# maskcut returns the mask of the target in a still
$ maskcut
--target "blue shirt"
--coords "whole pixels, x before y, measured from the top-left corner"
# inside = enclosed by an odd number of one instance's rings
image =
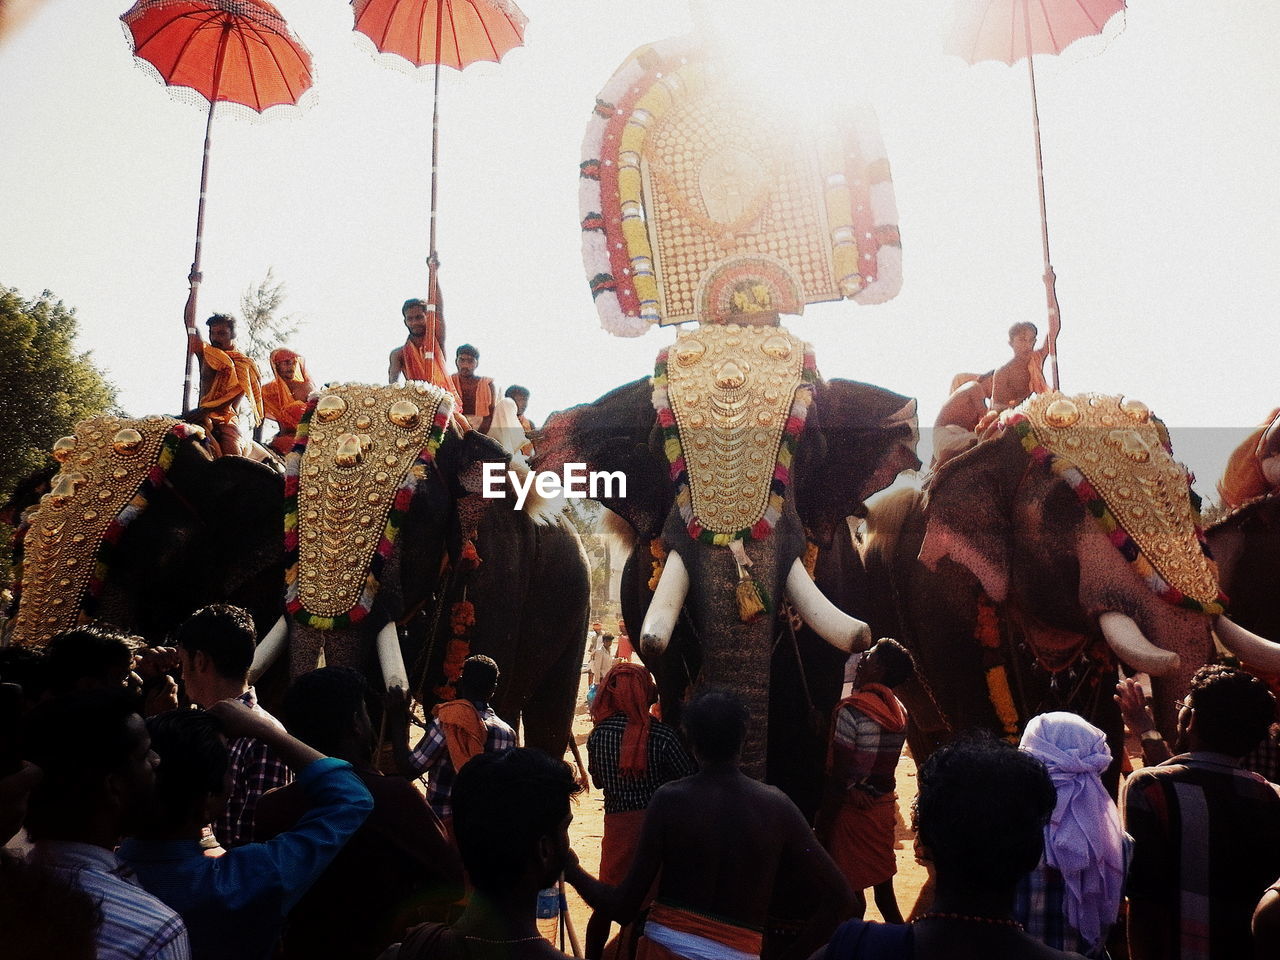
[[[313,805],[292,829],[266,842],[239,846],[216,858],[206,857],[196,841],[148,841],[128,838],[120,847],[119,857],[133,868],[142,886],[181,914],[189,930],[192,959],[254,960],[271,956],[281,932],[283,918],[327,866],[349,838],[363,823],[372,809],[372,797],[347,762],[324,757],[308,765],[296,779]]]

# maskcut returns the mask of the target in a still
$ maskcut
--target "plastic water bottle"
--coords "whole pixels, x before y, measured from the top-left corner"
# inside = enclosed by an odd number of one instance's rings
[[[554,945],[558,942],[558,937],[560,900],[559,891],[555,885],[538,891],[536,906],[536,920],[539,933],[546,939]]]

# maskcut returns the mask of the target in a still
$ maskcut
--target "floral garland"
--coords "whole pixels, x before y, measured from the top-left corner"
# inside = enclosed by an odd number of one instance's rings
[[[476,622],[474,605],[465,600],[453,604],[450,615],[451,637],[447,644],[443,669],[445,683],[435,688],[433,692],[443,700],[451,700],[456,698],[456,684],[461,674],[463,665],[470,654],[470,644],[469,635]]]
[[[426,443],[397,488],[378,545],[374,552],[360,598],[350,611],[335,617],[318,616],[305,609],[299,596],[298,583],[299,560],[298,517],[299,473],[303,454],[306,450],[312,417],[320,395],[314,395],[309,402],[295,435],[295,444],[287,458],[285,488],[284,544],[286,568],[286,610],[299,623],[321,630],[344,629],[362,622],[370,612],[379,587],[382,571],[394,548],[401,526],[411,504],[419,482],[433,462],[453,407],[445,397],[438,405]]]
[[[663,447],[670,464],[670,476],[676,487],[676,501],[691,539],[725,547],[736,540],[750,539],[759,540],[769,536],[781,514],[791,476],[791,468],[812,400],[812,385],[819,381],[812,348],[806,344],[802,373],[802,384],[797,388],[779,446],[767,505],[761,518],[752,526],[730,533],[717,533],[706,529],[694,514],[687,464],[674,413],[671,407],[667,389],[667,372],[668,350],[664,348],[658,355],[653,380],[653,399],[663,437]]]
[[[652,558],[651,565],[651,574],[647,585],[650,592],[655,592],[665,567],[667,552],[661,538],[653,538],[648,546]]]
[[[1003,654],[998,615],[994,603],[983,593],[978,599],[977,614],[975,625],[975,638],[980,646],[989,699],[1000,723],[1004,738],[1016,744],[1019,734],[1019,717],[1012,696]]]
[[[105,532],[95,558],[95,565],[82,602],[83,614],[91,619],[125,530],[145,510],[154,494],[164,482],[181,442],[190,436],[201,440],[205,434],[202,428],[176,420],[164,438],[156,461],[131,499],[112,521]],[[14,551],[14,586],[8,615],[16,616],[20,600],[22,579],[22,544],[30,524],[29,518],[15,530]]]
[[[1139,546],[1119,523],[1103,498],[1081,471],[1067,460],[1052,453],[1038,441],[1029,418],[1018,412],[1007,419],[1006,427],[1014,431],[1029,456],[1038,463],[1047,466],[1067,483],[1110,541],[1155,594],[1172,605],[1209,615],[1224,613],[1227,597],[1220,590],[1215,602],[1201,603],[1168,583],[1143,554]],[[1205,556],[1211,556],[1202,528],[1197,522],[1194,533]],[[1192,506],[1198,508],[1198,498],[1192,495]],[[1167,447],[1166,434],[1162,432],[1162,441]]]

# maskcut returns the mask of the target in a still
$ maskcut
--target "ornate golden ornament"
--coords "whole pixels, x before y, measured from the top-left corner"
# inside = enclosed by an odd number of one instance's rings
[[[1045,413],[1045,420],[1049,426],[1060,429],[1072,426],[1080,420],[1080,410],[1073,401],[1061,397],[1047,407]]]
[[[398,489],[428,441],[444,391],[423,384],[382,386],[349,384],[330,387],[317,402],[316,418],[322,410],[330,412],[323,430],[311,430],[299,469],[299,476],[307,478],[298,489],[298,598],[307,612],[320,617],[339,617],[357,605],[368,578],[371,563]]]
[[[66,463],[74,455],[76,447],[76,438],[73,436],[65,436],[55,441],[51,450],[51,454],[56,461],[60,463]]]
[[[693,514],[713,533],[732,533],[753,525],[763,517],[770,495],[770,471],[763,465],[774,462],[796,391],[801,386],[805,352],[803,342],[780,327],[744,327],[732,325],[706,326],[680,335],[672,349],[678,359],[683,342],[695,339],[703,348],[696,362],[667,364],[668,397],[686,455]],[[762,349],[767,341],[773,344],[773,350]],[[779,341],[785,341],[787,349],[780,349]]]
[[[14,644],[41,646],[55,634],[78,624],[82,602],[94,571],[98,550],[111,523],[130,503],[160,455],[164,439],[178,421],[157,417],[135,420],[105,416],[78,422],[73,435],[54,442],[54,456],[63,464],[35,513],[24,540],[22,593],[13,634]]]
[[[1219,592],[1217,566],[1201,550],[1189,493],[1187,471],[1164,449],[1156,421],[1145,404],[1112,396],[1085,394],[1069,397],[1053,391],[1032,397],[1020,410],[1028,417],[1038,443],[1081,472],[1117,521],[1167,583],[1202,605],[1215,603]],[[1073,404],[1081,416],[1067,427],[1053,421],[1051,413],[1065,403]],[[1145,413],[1145,420],[1135,416],[1134,410]]]
[[[1151,414],[1149,407],[1141,401],[1135,399],[1125,398],[1120,405],[1121,410],[1131,418],[1140,423],[1146,423],[1150,420]]]

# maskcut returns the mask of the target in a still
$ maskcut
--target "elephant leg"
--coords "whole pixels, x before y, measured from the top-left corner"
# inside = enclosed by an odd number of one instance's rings
[[[525,746],[537,748],[559,758],[564,754],[571,731],[581,673],[580,669],[583,653],[582,644],[569,644],[546,670],[543,679],[532,691],[520,709]]]

